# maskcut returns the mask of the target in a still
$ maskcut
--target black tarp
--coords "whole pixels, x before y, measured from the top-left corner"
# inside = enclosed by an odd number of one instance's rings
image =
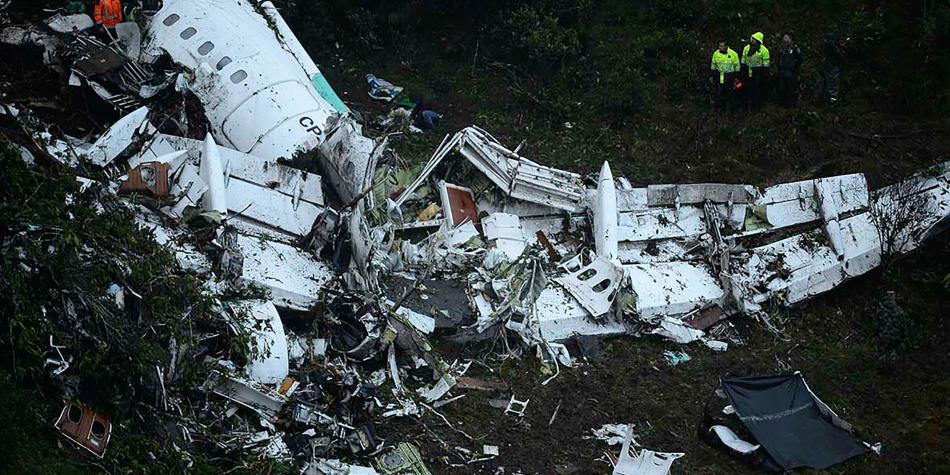
[[[811,392],[800,374],[796,373],[789,375],[722,378],[722,387],[736,411],[738,417],[762,446],[777,463],[786,470],[802,467],[824,469],[863,453],[865,449],[861,443],[855,440],[849,431],[843,428],[848,426]]]

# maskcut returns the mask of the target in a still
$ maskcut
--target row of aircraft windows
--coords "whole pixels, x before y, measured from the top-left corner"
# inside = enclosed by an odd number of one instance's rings
[[[234,84],[239,84],[245,80],[248,76],[246,71],[242,70],[238,70],[231,74],[230,79]],[[203,56],[210,54],[214,50],[215,46],[212,42],[207,41],[198,47],[198,53]],[[180,33],[180,37],[185,40],[192,38],[197,34],[197,30],[192,27],[188,27]],[[181,18],[178,14],[171,14],[163,20],[163,24],[170,27],[176,24]],[[220,71],[233,61],[230,57],[223,56],[216,66],[217,70]]]

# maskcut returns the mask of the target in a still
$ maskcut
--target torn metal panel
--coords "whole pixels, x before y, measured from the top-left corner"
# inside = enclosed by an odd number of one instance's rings
[[[477,206],[474,199],[471,189],[448,183],[440,180],[437,185],[440,195],[446,225],[451,229],[461,225],[467,222],[472,222],[477,228],[481,225]]]
[[[612,307],[624,275],[624,269],[605,257],[599,257],[586,266],[573,273],[554,279],[560,284],[594,317],[598,317],[608,312]]]
[[[861,275],[878,266],[881,261],[881,249],[879,236],[867,213],[846,219],[842,223],[844,259],[840,259],[834,249],[829,245],[820,231],[812,231],[755,249],[746,269],[747,275],[753,285],[762,283],[766,291],[753,297],[754,303],[761,303],[773,296],[780,296],[781,300],[788,304],[796,303],[832,289],[851,276]]]
[[[608,446],[621,445],[624,443],[627,437],[628,429],[631,431],[630,438],[632,446],[639,447],[640,445],[636,440],[632,432],[634,424],[613,424],[609,423],[604,425],[597,429],[591,429],[591,436],[584,436],[584,439],[595,439],[605,442]]]
[[[404,318],[417,330],[425,334],[430,334],[436,329],[436,320],[431,317],[414,311],[404,306],[397,309],[396,313]],[[391,305],[394,305],[394,302],[387,302]]]
[[[867,208],[869,204],[869,193],[866,179],[863,174],[853,174],[787,183],[766,188],[754,204],[754,213],[772,228],[781,228],[811,222],[822,218],[818,198],[823,194],[826,205],[838,210],[838,214],[845,214]]]
[[[234,218],[270,228],[298,237],[308,234],[314,222],[324,210],[324,200],[320,176],[234,150],[217,146],[224,173],[225,201],[229,211]],[[180,149],[188,153],[190,160],[203,161],[205,145],[196,140],[159,134],[140,155],[141,159]]]
[[[207,384],[214,393],[230,400],[256,412],[269,421],[275,421],[285,402],[284,398],[274,391],[270,391],[249,381],[233,377],[228,377],[218,372],[212,372]]]
[[[619,245],[619,258],[622,263],[629,264],[638,264],[668,262],[682,260],[689,257],[687,254],[692,250],[697,248],[697,241],[661,240],[654,241],[650,241],[632,242],[621,242]]]
[[[541,337],[548,341],[554,342],[565,341],[577,335],[600,335],[604,336],[625,334],[630,330],[625,322],[616,320],[609,314],[600,319],[596,319],[574,298],[561,287],[556,285],[550,285],[542,291],[535,302],[534,308],[538,331]]]
[[[618,242],[619,238],[616,188],[608,162],[605,161],[601,168],[597,191],[597,197],[593,211],[593,228],[595,247],[598,256],[613,262],[618,262]]]
[[[292,204],[296,207],[300,201],[323,207],[325,203],[322,186],[322,180],[320,175],[301,170],[229,149],[219,147],[228,183],[235,179],[253,183],[258,186],[272,190],[290,198]],[[188,142],[189,139],[174,138],[179,142]]]
[[[659,326],[650,333],[662,336],[680,344],[687,344],[700,339],[704,336],[703,332],[692,327],[673,317],[664,317],[659,321]]]
[[[816,200],[819,206],[819,213],[825,225],[825,233],[832,247],[839,259],[843,258],[845,250],[842,240],[842,232],[839,220],[839,208],[835,201],[835,189],[832,181],[819,179],[815,181],[816,194],[815,194]]]
[[[644,449],[640,451],[636,458],[629,456],[625,459],[622,454],[618,462],[613,471],[613,475],[669,475],[672,464],[675,460],[685,455],[682,453],[670,453],[656,452]]]
[[[636,295],[636,312],[642,318],[648,319],[672,315],[682,315],[710,304],[720,304],[724,296],[724,292],[719,283],[718,279],[711,274],[708,268],[701,263],[685,262],[669,262],[663,263],[625,265],[624,269]]]
[[[651,185],[647,187],[647,206],[661,206],[699,205],[708,201],[718,204],[745,204],[752,203],[757,196],[757,192],[754,187],[746,185],[710,184],[678,184],[674,185]]]
[[[450,373],[446,373],[430,388],[421,388],[417,390],[418,394],[428,402],[432,402],[440,399],[448,393],[456,384],[456,380]]]
[[[137,61],[141,53],[142,33],[137,23],[131,21],[127,21],[116,25],[114,30],[117,38],[116,44],[121,50],[127,58]]]
[[[226,193],[228,209],[235,218],[275,228],[281,231],[300,237],[307,235],[324,209],[307,202],[298,201],[296,209],[292,198],[283,195],[257,183],[236,179],[232,179],[227,182]]]
[[[142,107],[123,117],[114,124],[87,149],[82,152],[92,163],[98,166],[104,166],[110,163],[132,144],[136,137],[147,134],[153,134],[157,131],[148,120],[149,108]]]
[[[77,33],[93,27],[95,23],[89,15],[83,14],[75,14],[69,15],[57,14],[44,21],[53,31],[60,33]]]
[[[358,466],[344,463],[339,460],[318,459],[306,465],[302,473],[305,475],[379,475],[379,472],[370,467]]]
[[[667,208],[659,208],[636,212],[620,212],[618,240],[631,242],[699,236],[706,231],[703,207],[685,206],[679,209]]]
[[[54,426],[63,435],[81,447],[99,458],[103,458],[111,437],[111,424],[107,417],[103,416],[80,404],[69,402],[64,407]]]
[[[630,455],[630,448],[633,437],[632,426],[627,426],[627,431],[619,457],[612,473],[614,475],[668,475],[673,462],[684,455],[683,453],[669,453],[655,452],[650,450],[642,449],[636,457]]]
[[[185,163],[175,175],[172,179],[173,183],[170,190],[170,195],[178,199],[172,206],[162,207],[162,211],[174,218],[181,219],[186,208],[200,206],[203,197],[208,190],[208,184],[200,175],[200,168],[190,163]]]
[[[543,166],[521,157],[503,146],[491,135],[476,127],[468,127],[451,137],[447,136],[416,179],[400,196],[395,203],[399,207],[428,177],[442,160],[452,152],[456,151],[468,160],[506,194],[513,198],[568,211],[578,211],[586,195],[579,175],[561,170]]]
[[[371,187],[373,178],[378,160],[386,148],[387,139],[377,142],[362,135],[362,126],[351,116],[333,117],[327,125],[326,139],[319,147],[320,166],[323,173],[333,186],[335,191],[345,203],[351,203]],[[369,192],[366,199],[372,203],[373,195]]]
[[[210,260],[192,244],[184,240],[181,234],[164,226],[161,222],[159,216],[149,212],[138,209],[135,215],[135,219],[138,226],[152,234],[158,244],[171,247],[181,268],[201,274],[206,274],[210,272],[212,266]]]
[[[275,305],[295,310],[307,310],[314,304],[323,285],[332,278],[334,274],[327,264],[314,258],[311,254],[285,243],[239,234],[237,245],[244,257],[242,280],[268,289]]]
[[[269,385],[279,383],[286,378],[289,370],[288,343],[280,316],[274,304],[269,301],[249,301],[232,304],[232,308],[238,313],[239,322],[251,336],[250,343],[254,356],[246,365],[245,370],[249,379],[256,382]]]
[[[675,207],[659,207],[644,209],[621,209],[619,215],[619,238],[621,243],[628,242],[651,244],[660,242],[665,239],[698,239],[707,231],[706,224],[706,208],[702,205],[695,206],[689,205]],[[733,229],[742,230],[745,222],[748,206],[743,204],[730,205],[713,205],[709,207],[727,224]]]
[[[504,213],[493,213],[487,217],[482,224],[486,239],[491,242],[494,242],[495,248],[502,252],[508,260],[514,260],[520,256],[528,245],[528,239],[524,232],[520,222],[520,218],[516,215]]]

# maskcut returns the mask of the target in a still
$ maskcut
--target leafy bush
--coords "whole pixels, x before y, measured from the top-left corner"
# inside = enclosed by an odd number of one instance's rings
[[[522,5],[506,16],[498,33],[507,41],[501,41],[499,45],[515,58],[525,58],[535,66],[548,71],[556,69],[563,61],[580,53],[581,47],[579,36],[576,30],[561,25],[557,16],[545,10],[528,5]]]
[[[897,300],[895,293],[890,292],[876,301],[873,317],[873,325],[878,337],[878,352],[877,357],[880,362],[889,365],[893,364],[904,359],[918,347],[920,338],[918,334],[920,330],[913,322],[912,315],[903,308]]]

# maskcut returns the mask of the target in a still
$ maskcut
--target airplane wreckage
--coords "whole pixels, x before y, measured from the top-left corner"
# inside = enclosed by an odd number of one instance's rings
[[[210,393],[263,420],[264,430],[233,439],[235,445],[270,458],[296,461],[304,473],[427,473],[416,448],[402,443],[386,452],[366,421],[335,413],[315,400],[320,392],[300,377],[302,368],[321,362],[344,376],[347,394],[380,402],[362,394],[368,382],[392,381],[394,401],[382,406],[383,419],[434,411],[454,390],[491,385],[465,376],[468,365],[443,361],[433,351],[428,339],[468,342],[504,338],[507,351],[531,350],[559,371],[585,355],[576,338],[653,334],[683,344],[698,342],[717,352],[728,350],[728,318],[743,316],[769,324],[769,309],[803,302],[874,269],[890,256],[909,252],[950,225],[950,162],[881,189],[870,190],[863,174],[826,177],[760,188],[734,184],[672,184],[635,187],[604,164],[597,174],[582,175],[537,164],[475,125],[446,137],[421,170],[402,169],[384,134],[371,138],[354,112],[339,98],[271,2],[167,0],[141,23],[122,23],[105,37],[86,15],[55,15],[42,26],[6,26],[0,34],[2,44],[39,46],[46,64],[67,76],[69,86],[91,90],[122,117],[92,143],[66,136],[53,137],[25,105],[3,104],[0,111],[23,124],[50,156],[72,167],[83,161],[115,178],[108,183],[81,179],[89,192],[118,197],[159,243],[173,250],[181,268],[223,286],[254,285],[268,290],[269,299],[226,303],[253,316],[247,330],[268,352],[240,368],[225,360],[207,383]],[[643,451],[633,458],[625,449],[613,473],[665,473],[678,455]],[[319,306],[333,315],[316,316],[334,324],[329,332],[303,335],[285,329],[281,316]],[[162,93],[197,98],[204,116],[190,119],[171,115],[157,99]],[[763,440],[753,446],[720,424],[714,431],[726,445],[745,455],[764,446],[774,461],[788,461]],[[210,242],[198,244],[187,234],[186,217],[197,215],[218,226]],[[357,455],[381,454],[370,468],[344,464],[325,447],[347,448]],[[816,396],[805,394],[817,416],[836,420],[823,431],[850,430]],[[430,386],[409,390],[408,370],[431,369]],[[60,424],[85,425],[83,410],[72,404],[65,409]],[[383,361],[383,368],[363,377],[356,368],[370,360]],[[523,414],[528,403],[512,396],[505,413]],[[274,429],[277,420],[290,420],[298,430],[293,435]],[[99,433],[97,445],[84,447],[101,457],[109,438]],[[497,456],[497,447],[486,446],[483,454],[470,451],[472,460]],[[26,162],[36,159],[26,147],[20,147]],[[127,197],[150,197],[151,207]],[[848,458],[863,450],[850,444]]]

